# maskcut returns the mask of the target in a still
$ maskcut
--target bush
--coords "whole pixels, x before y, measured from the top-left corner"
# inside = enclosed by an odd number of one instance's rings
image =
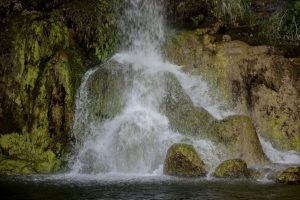
[[[287,4],[281,9],[274,14],[268,19],[263,22],[262,25],[262,30],[260,34],[265,40],[269,41],[273,44],[295,44],[295,41],[299,46],[300,38],[300,0],[297,0]]]
[[[216,18],[221,20],[232,25],[247,24],[252,24],[254,20],[254,18],[250,8],[250,1],[248,0],[214,0],[214,8],[212,11],[212,13]]]

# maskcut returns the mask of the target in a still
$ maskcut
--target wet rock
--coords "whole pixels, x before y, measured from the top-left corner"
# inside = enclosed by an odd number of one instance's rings
[[[210,138],[218,144],[222,145],[229,153],[232,157],[236,157],[244,160],[248,163],[262,165],[268,162],[262,149],[254,126],[252,123],[250,118],[246,116],[240,116],[229,116],[222,120],[213,122],[209,129],[206,133],[206,137]]]
[[[276,178],[276,182],[278,183],[285,184],[300,185],[300,167],[290,167],[284,171]]]
[[[300,130],[300,86],[300,81],[299,77],[300,67],[300,62],[299,58],[287,59],[277,50],[272,47],[266,46],[252,46],[240,41],[229,41],[223,42],[206,39],[210,37],[205,34],[201,35],[197,34],[202,30],[198,30],[193,33],[189,32],[181,32],[170,36],[164,48],[167,56],[177,64],[183,66],[182,70],[193,73],[199,73],[210,85],[212,94],[217,94],[216,96],[220,101],[226,103],[228,108],[232,108],[238,113],[243,113],[250,116],[255,125],[259,130],[259,134],[271,142],[274,147],[283,150],[291,150],[300,151],[300,135],[298,134]]]
[[[88,115],[85,120],[91,123],[100,123],[117,115],[123,108],[126,102],[125,101],[128,94],[129,93],[133,83],[133,77],[136,73],[129,67],[112,60],[102,65],[98,66],[98,68],[89,78],[86,84],[86,91],[87,95],[83,101],[85,101],[84,106],[86,108],[82,111]],[[84,127],[76,127],[75,131],[79,133],[84,132]],[[80,126],[80,123],[75,124]],[[86,122],[81,125],[87,124]]]
[[[115,28],[115,19],[110,2],[106,1],[89,1],[89,2],[53,0],[47,1],[30,1],[6,0],[0,2],[0,41],[1,45],[0,54],[0,149],[5,158],[0,169],[0,174],[5,173],[47,173],[57,171],[64,156],[68,153],[71,141],[71,129],[73,117],[73,107],[76,90],[80,83],[80,79],[87,67],[87,62],[95,62],[95,60],[105,60],[112,51],[115,37],[111,30]],[[25,164],[29,166],[22,169]],[[14,171],[12,166],[16,166]]]
[[[173,131],[177,131],[183,134],[188,135],[199,135],[202,131],[206,130],[209,126],[215,119],[208,111],[203,108],[193,106],[191,99],[187,95],[183,89],[179,82],[174,75],[169,73],[165,75],[165,83],[166,91],[162,105],[160,106],[163,111],[169,119],[170,125]]]
[[[192,145],[184,144],[173,144],[168,150],[164,164],[164,174],[168,175],[177,176],[185,176],[189,177],[202,176],[206,175],[205,166],[203,162],[197,153]]]
[[[250,170],[249,170],[245,161],[239,159],[236,159],[232,160],[227,160],[223,162],[215,169],[214,176],[220,178],[248,178],[250,175]]]

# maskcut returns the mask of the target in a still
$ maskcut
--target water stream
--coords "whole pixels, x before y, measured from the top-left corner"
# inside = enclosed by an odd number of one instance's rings
[[[179,132],[172,131],[167,117],[162,111],[160,106],[163,102],[163,97],[167,91],[166,76],[171,74],[180,84],[185,94],[189,96],[195,106],[203,107],[212,114],[215,118],[220,119],[231,114],[231,112],[221,110],[218,102],[209,95],[207,83],[202,80],[200,76],[186,74],[181,71],[179,66],[175,65],[164,59],[160,51],[160,46],[164,41],[164,35],[163,0],[124,0],[125,11],[119,22],[120,32],[123,38],[122,50],[116,54],[105,64],[105,73],[109,73],[116,78],[122,81],[109,80],[106,90],[111,93],[105,100],[111,101],[110,105],[98,99],[102,95],[103,74],[101,66],[87,72],[77,95],[75,117],[73,131],[77,141],[77,153],[71,168],[73,174],[88,174],[115,173],[148,175],[146,174],[162,175],[162,168],[167,149],[174,143],[181,142],[192,144],[196,149],[206,164],[210,172],[223,160],[228,156],[223,152],[211,141],[185,136]],[[270,153],[270,145],[261,138],[263,148],[272,161],[278,163],[287,163],[294,159],[298,164],[300,156],[296,154],[291,155],[287,153],[271,150],[276,153]],[[95,112],[100,104],[108,107],[108,117],[104,119],[95,117]],[[109,109],[118,110],[115,114],[111,114]],[[98,85],[94,83],[101,82]]]
[[[180,86],[177,92],[188,97],[193,105],[206,108],[217,120],[234,113],[220,109],[221,104],[209,95],[209,88],[206,82],[199,76],[186,74],[181,71],[179,66],[175,65],[164,59],[160,51],[160,46],[164,41],[164,35],[163,0],[124,0],[125,10],[119,24],[123,39],[122,49],[107,62],[88,71],[85,75],[76,97],[75,114],[73,128],[73,133],[76,138],[76,144],[74,148],[74,156],[70,163],[70,172],[61,174],[0,177],[0,188],[1,198],[8,199],[142,199],[266,199],[299,199],[299,188],[290,186],[284,187],[269,181],[270,169],[275,165],[267,166],[265,178],[259,181],[245,180],[223,180],[213,179],[210,175],[218,164],[227,158],[227,154],[222,151],[211,141],[184,135],[170,128],[170,121],[161,108],[165,95],[168,91],[167,79]],[[205,163],[209,172],[208,176],[204,178],[183,178],[164,176],[162,168],[167,149],[175,142],[189,143],[193,145]],[[300,156],[294,152],[281,152],[273,148],[271,144],[260,138],[263,149],[273,163],[286,164],[300,164]]]

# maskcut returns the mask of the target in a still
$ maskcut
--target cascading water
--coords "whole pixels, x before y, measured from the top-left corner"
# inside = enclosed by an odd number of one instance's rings
[[[178,92],[187,97],[196,106],[205,107],[214,117],[219,119],[232,113],[222,112],[215,100],[209,96],[207,84],[198,76],[188,75],[180,71],[180,67],[172,64],[164,60],[160,51],[160,44],[164,42],[163,17],[163,0],[125,0],[122,4],[125,8],[124,14],[119,22],[120,31],[123,37],[123,50],[115,55],[105,64],[87,72],[77,94],[75,116],[73,131],[77,141],[77,152],[72,168],[73,173],[89,174],[104,173],[162,174],[162,167],[167,150],[173,143],[180,142],[193,144],[209,169],[213,169],[221,160],[226,159],[226,155],[217,148],[212,142],[182,135],[181,133],[172,131],[169,119],[161,108],[168,89],[167,79],[171,79],[172,83],[181,85]]]
[[[94,118],[92,113],[94,108],[92,104],[97,101],[98,95],[90,91],[89,87],[99,74],[96,69],[88,71],[77,94],[76,109],[73,131],[78,143],[78,153],[73,166],[73,172],[82,173],[103,173],[108,172],[145,174],[146,173],[162,173],[161,168],[168,148],[174,143],[182,141],[192,144],[201,151],[202,158],[213,165],[219,162],[219,157],[222,153],[217,151],[213,143],[202,140],[192,140],[170,129],[168,119],[160,109],[166,89],[165,80],[166,74],[171,74],[178,79],[185,91],[190,95],[196,90],[200,98],[191,98],[196,103],[209,108],[213,111],[218,111],[207,93],[208,86],[198,77],[193,79],[180,71],[178,66],[165,62],[160,53],[160,45],[164,40],[163,21],[163,0],[126,0],[124,4],[126,8],[124,15],[120,21],[120,31],[124,37],[123,50],[117,54],[108,62],[121,66],[121,71],[126,71],[118,78],[128,80],[118,84],[122,86],[119,96],[114,98],[122,99],[121,108],[117,114],[103,121]],[[214,112],[219,118],[222,113]],[[98,87],[94,85],[90,87]]]

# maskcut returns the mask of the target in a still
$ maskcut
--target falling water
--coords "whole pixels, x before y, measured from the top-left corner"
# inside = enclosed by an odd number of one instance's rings
[[[216,118],[220,119],[232,113],[221,111],[217,102],[209,96],[207,84],[198,76],[193,76],[183,73],[178,66],[165,60],[160,51],[160,44],[164,42],[163,17],[163,0],[125,0],[122,5],[126,8],[118,24],[123,40],[122,50],[116,54],[105,64],[87,72],[77,95],[75,117],[73,128],[73,132],[77,140],[77,153],[72,168],[74,173],[88,174],[107,173],[161,174],[163,164],[167,150],[173,143],[181,142],[193,144],[196,149],[206,164],[208,169],[213,169],[221,160],[226,159],[226,155],[222,152],[210,141],[185,136],[180,133],[171,130],[169,120],[160,107],[164,100],[164,96],[167,91],[166,76],[170,76],[181,85],[183,94],[188,96],[193,104],[205,108]],[[105,83],[100,81],[100,85],[94,84],[98,82],[104,73],[113,75],[110,81],[118,80],[105,89],[108,93],[112,93],[107,101],[111,101],[106,104],[100,101],[102,88]],[[107,111],[111,111],[102,118],[93,112],[101,105],[108,105]],[[115,110],[116,105],[121,108]]]
[[[123,36],[123,50],[115,55],[109,62],[115,62],[123,68],[130,71],[125,79],[130,81],[123,87],[126,92],[124,99],[124,106],[118,114],[102,122],[95,120],[91,120],[89,107],[95,96],[88,88],[90,79],[97,76],[97,69],[90,70],[86,75],[78,92],[73,132],[78,141],[78,152],[73,167],[73,172],[80,173],[105,173],[109,172],[147,174],[160,174],[167,149],[174,143],[181,142],[191,143],[196,147],[203,159],[212,165],[219,163],[221,154],[212,142],[186,137],[170,129],[169,121],[160,108],[166,88],[164,78],[168,73],[176,77],[187,94],[192,94],[196,91],[198,95],[190,99],[197,105],[207,107],[215,116],[220,118],[222,114],[208,94],[208,86],[198,77],[193,77],[181,72],[179,67],[164,60],[160,52],[160,44],[164,42],[163,17],[163,0],[158,0],[124,0],[125,11],[119,23],[120,31]]]

